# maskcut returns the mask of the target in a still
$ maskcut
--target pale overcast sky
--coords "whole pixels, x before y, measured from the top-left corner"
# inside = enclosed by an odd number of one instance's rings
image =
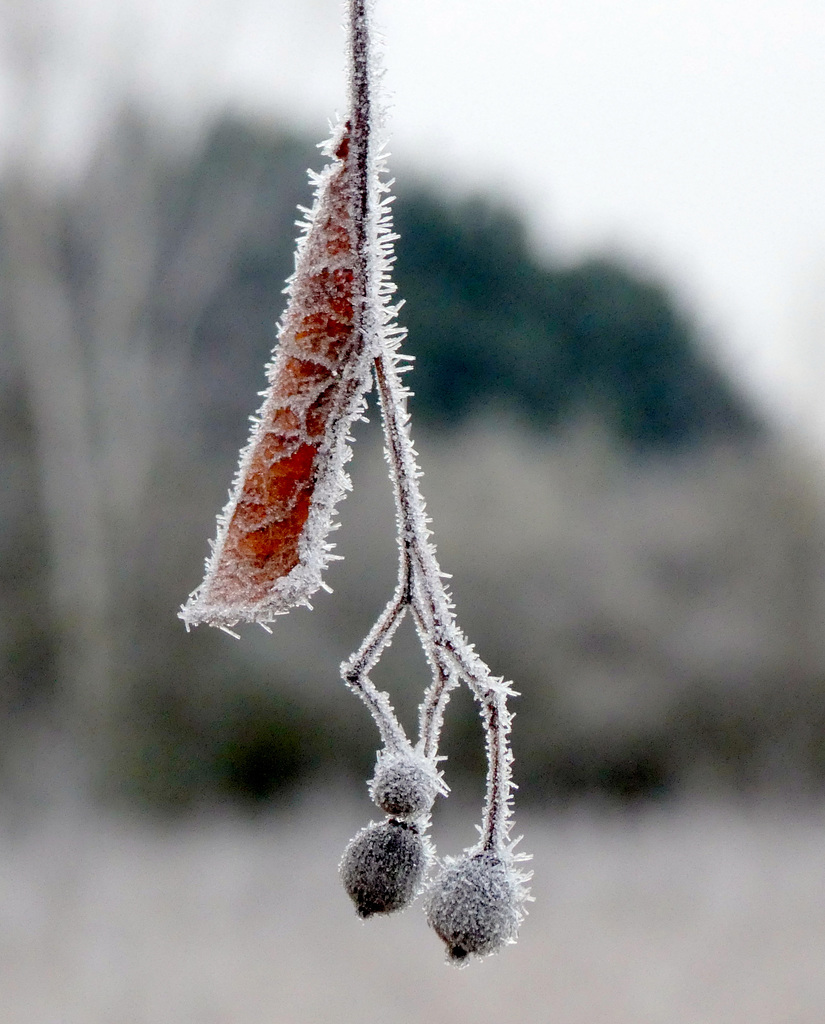
[[[767,398],[825,426],[825,302],[825,0],[377,0],[377,19],[386,36],[386,84],[391,100],[389,127],[396,171],[415,166],[462,188],[488,186],[530,209],[536,241],[566,255],[608,246],[657,271],[680,292],[716,346]],[[60,111],[53,134],[58,150],[67,148],[97,90],[112,96],[111,82],[127,82],[179,120],[227,102],[294,121],[321,135],[343,100],[341,9],[338,0],[74,0],[40,0],[59,14],[62,40],[74,39],[79,65],[65,66]]]

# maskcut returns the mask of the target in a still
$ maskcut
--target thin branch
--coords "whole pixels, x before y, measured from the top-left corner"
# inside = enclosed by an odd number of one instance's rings
[[[405,732],[393,710],[387,694],[377,689],[368,674],[377,663],[383,652],[390,643],[407,609],[407,587],[402,579],[392,598],[356,653],[341,665],[341,675],[346,683],[366,705],[375,720],[385,744],[389,747],[397,749],[409,745]]]
[[[433,671],[433,680],[420,707],[420,728],[419,747],[427,758],[435,761],[446,706],[452,689],[463,678],[479,701],[487,739],[488,774],[487,793],[482,830],[482,848],[502,851],[508,834],[512,786],[510,768],[512,757],[509,746],[510,715],[506,707],[506,697],[513,691],[493,677],[485,663],[477,656],[457,625],[426,523],[425,509],[404,400],[405,396],[390,354],[383,350],[375,359],[375,373],[384,422],[387,453],[398,514],[401,575],[409,571],[410,597],[415,625]]]
[[[500,692],[490,690],[483,704],[482,716],[486,726],[488,765],[487,791],[480,845],[483,850],[501,851],[508,837],[512,785],[510,768],[512,760],[508,739],[511,717],[507,709],[504,695]]]
[[[433,672],[433,681],[425,693],[419,711],[419,737],[418,746],[424,756],[432,760],[436,760],[445,711],[452,690],[460,684],[460,678],[455,671],[450,668],[440,648],[430,643],[428,630],[417,609],[413,609],[413,616],[418,634]]]

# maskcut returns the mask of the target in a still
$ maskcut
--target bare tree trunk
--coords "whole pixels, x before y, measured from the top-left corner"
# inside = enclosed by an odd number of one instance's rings
[[[24,370],[35,431],[36,455],[40,476],[50,574],[51,617],[57,632],[59,710],[68,730],[86,743],[98,737],[112,710],[112,638],[108,620],[112,601],[107,577],[105,526],[90,419],[89,378],[85,368],[83,351],[73,321],[71,300],[56,261],[55,232],[46,203],[19,180],[8,184],[0,213],[3,248],[2,255],[12,328]]]

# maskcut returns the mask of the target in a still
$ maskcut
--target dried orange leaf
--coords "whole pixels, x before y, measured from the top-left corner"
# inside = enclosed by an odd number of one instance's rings
[[[348,483],[343,467],[350,454],[346,441],[352,421],[363,411],[364,394],[369,386],[372,353],[362,319],[365,290],[363,213],[359,214],[357,176],[361,174],[347,122],[326,149],[331,161],[319,178],[316,199],[299,246],[295,273],[289,283],[289,301],[279,329],[279,343],[268,371],[270,385],[247,446],[242,453],[230,500],[218,521],[218,534],[206,566],[205,579],[180,613],[187,626],[202,623],[227,627],[239,621],[266,621],[307,600],[319,587],[331,546],[326,542],[336,505]]]

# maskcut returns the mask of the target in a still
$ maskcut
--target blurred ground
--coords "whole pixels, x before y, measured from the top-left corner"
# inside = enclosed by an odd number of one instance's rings
[[[8,820],[0,838],[0,985],[6,1024],[317,1024],[388,1020],[400,1024],[452,1024],[459,1021],[576,1024],[820,1024],[825,1014],[825,893],[825,808],[682,804],[630,814],[599,815],[583,810],[519,820],[534,859],[536,899],[516,947],[459,972],[444,962],[440,944],[427,930],[418,906],[401,916],[359,923],[337,882],[336,864],[347,839],[369,816],[367,805],[331,800],[328,792],[280,814],[252,819],[214,814],[166,825],[100,816],[85,806],[68,806],[35,820]],[[442,852],[455,851],[474,837],[469,823],[462,835],[437,833]]]

